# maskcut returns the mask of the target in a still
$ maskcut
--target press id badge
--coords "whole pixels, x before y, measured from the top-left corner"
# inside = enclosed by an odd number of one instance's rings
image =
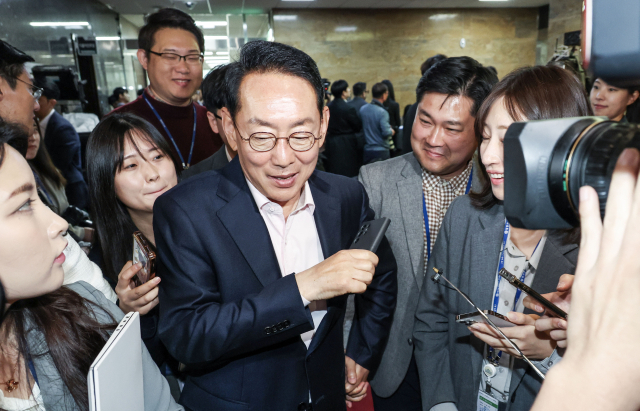
[[[482,390],[481,388],[478,392],[477,411],[498,411],[498,400],[493,397],[489,394]]]

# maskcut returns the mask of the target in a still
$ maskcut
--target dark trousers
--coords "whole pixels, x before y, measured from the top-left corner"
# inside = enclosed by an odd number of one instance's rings
[[[410,364],[404,379],[394,394],[387,398],[378,397],[372,390],[372,395],[375,411],[422,411],[422,406],[420,386],[418,372],[415,358],[412,356]]]
[[[363,157],[363,164],[368,164],[376,161],[380,161],[385,160],[390,158],[390,150],[375,150],[377,151],[369,150],[364,150]]]

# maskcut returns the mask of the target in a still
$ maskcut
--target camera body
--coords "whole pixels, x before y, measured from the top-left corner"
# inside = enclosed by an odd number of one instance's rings
[[[506,217],[513,226],[528,229],[561,229],[579,226],[578,212],[579,188],[585,184],[594,187],[599,196],[603,217],[607,198],[611,176],[618,157],[626,147],[640,148],[640,125],[613,122],[601,117],[583,117],[513,123],[509,128],[504,139],[505,196],[504,203]],[[640,1],[636,0],[584,0],[582,50],[584,63],[593,78],[601,78],[606,82],[626,87],[640,84],[640,20]]]

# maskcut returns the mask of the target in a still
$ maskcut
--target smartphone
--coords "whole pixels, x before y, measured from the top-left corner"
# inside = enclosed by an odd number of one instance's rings
[[[141,263],[142,267],[137,274],[133,277],[133,281],[136,287],[140,286],[155,277],[155,271],[156,255],[151,246],[142,233],[138,231],[133,233],[133,256],[132,258],[133,264]]]
[[[468,326],[477,323],[482,323],[489,324],[486,320],[481,314],[476,311],[470,313],[457,315],[456,318],[456,322],[464,324]],[[512,323],[507,317],[493,311],[488,310],[484,310],[484,312],[496,326],[501,328],[508,327],[512,327],[517,325]]]
[[[544,306],[546,309],[545,313],[552,315],[562,318],[566,320],[568,314],[545,298],[537,292],[522,282],[515,276],[505,269],[503,268],[499,271],[499,275],[506,279],[508,282],[524,292]]]
[[[375,253],[389,226],[390,222],[388,218],[384,217],[382,218],[365,222],[361,227],[350,247],[350,249],[361,249],[368,250]]]

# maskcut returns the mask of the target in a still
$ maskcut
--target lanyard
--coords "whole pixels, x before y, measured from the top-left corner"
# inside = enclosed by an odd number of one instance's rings
[[[191,146],[187,163],[186,164],[182,155],[175,141],[167,127],[162,119],[156,110],[144,94],[143,93],[143,97],[163,127],[168,136],[172,143],[178,154],[184,170],[190,167],[195,140],[196,134],[196,123],[197,125],[196,108],[194,104],[193,106],[194,122]]]
[[[425,226],[427,245],[427,263],[430,258],[431,250],[431,244],[429,224],[429,219],[426,204],[425,194],[423,193],[422,197],[423,207],[423,214]],[[469,194],[472,184],[473,170],[472,168],[469,178],[468,183],[465,190],[465,194]]]
[[[510,226],[507,220],[505,218],[505,224],[504,229],[502,249],[498,266],[497,273],[504,268],[504,261],[505,259],[504,254],[506,250],[506,245],[510,229]],[[499,303],[500,288],[500,284],[502,277],[498,274],[498,280],[496,290],[494,296],[492,308],[493,312],[497,312]],[[515,310],[517,309],[517,305],[523,291],[518,288],[516,291],[513,308]],[[527,269],[526,263],[524,269],[520,278],[520,281],[524,283]],[[489,347],[489,356],[492,357],[494,349],[491,347]],[[540,242],[540,240],[533,251],[532,258],[535,253]],[[497,355],[498,361],[501,357],[502,351],[499,351]]]

